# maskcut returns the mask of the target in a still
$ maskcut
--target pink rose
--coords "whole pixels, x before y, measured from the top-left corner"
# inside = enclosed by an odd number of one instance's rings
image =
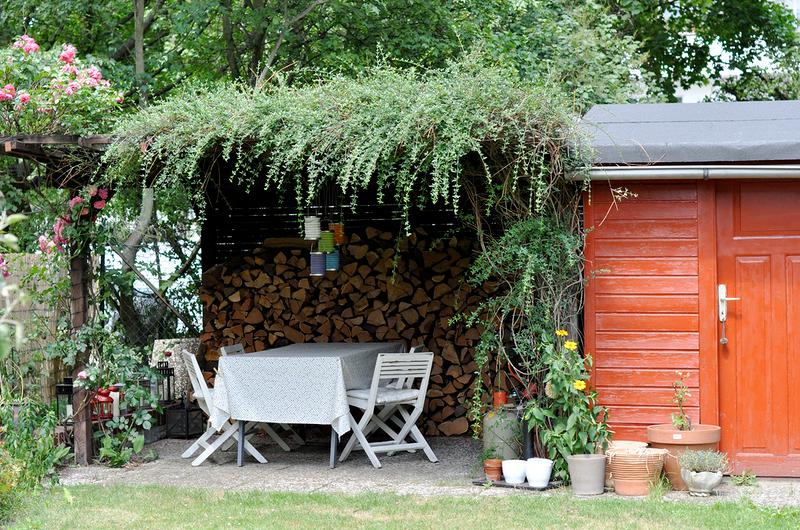
[[[102,79],[102,75],[99,69],[95,66],[91,66],[91,67],[85,70],[84,69],[84,73],[94,80],[98,81]]]
[[[44,253],[49,255],[52,251],[56,244],[51,240],[49,240],[46,236],[42,235],[38,238],[39,243],[39,247]]]
[[[85,370],[81,370],[77,375],[78,378],[82,380],[86,380],[88,377],[88,375],[86,371]]]
[[[4,91],[0,91],[0,101],[9,101],[13,99],[13,96]]]
[[[103,209],[106,204],[106,202],[105,200],[101,200],[96,202],[95,202],[93,206],[97,209],[99,210]]]
[[[121,104],[123,101],[123,97],[121,96],[119,96],[116,101],[117,101],[118,104]]]
[[[7,84],[6,86],[5,84],[4,90],[11,94],[13,96],[17,93],[13,84]]]
[[[96,186],[92,185],[87,185],[85,190],[89,193],[90,197],[95,197],[93,196],[97,195],[98,189]]]
[[[106,200],[108,199],[108,189],[103,188],[98,190],[98,195],[99,195],[101,199]]]
[[[69,64],[74,62],[75,58],[76,48],[73,46],[66,44],[63,44],[64,50],[59,56],[59,60]]]
[[[24,93],[20,95],[20,100],[22,104],[27,104],[30,100],[30,95],[26,93]]]

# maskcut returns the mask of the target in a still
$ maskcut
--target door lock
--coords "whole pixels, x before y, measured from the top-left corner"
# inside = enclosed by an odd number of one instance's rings
[[[725,284],[720,284],[718,287],[718,309],[719,319],[722,324],[722,337],[719,344],[726,345],[728,341],[726,337],[726,328],[725,324],[727,319],[727,301],[740,300],[740,298],[731,298],[727,297],[727,288]]]

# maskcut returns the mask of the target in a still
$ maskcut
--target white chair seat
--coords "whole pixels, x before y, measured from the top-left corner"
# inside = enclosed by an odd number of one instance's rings
[[[376,394],[376,398],[375,402],[379,404],[394,403],[415,400],[419,394],[419,390],[415,389],[397,389],[382,387],[378,387]],[[351,390],[347,392],[348,398],[352,398],[368,400],[370,395],[370,389],[360,389],[356,390]]]
[[[418,428],[415,424],[423,409],[434,353],[428,352],[421,353],[385,354],[378,355],[370,389],[351,390],[347,392],[348,405],[364,411],[357,423],[351,411],[349,415],[353,434],[343,450],[340,459],[343,463],[353,450],[363,450],[375,468],[380,468],[381,464],[375,453],[387,453],[391,455],[399,451],[413,452],[422,449],[431,462],[438,462],[437,458]],[[384,431],[391,438],[387,441],[369,441],[369,436],[378,430]],[[387,380],[395,382],[389,386],[384,386]]]

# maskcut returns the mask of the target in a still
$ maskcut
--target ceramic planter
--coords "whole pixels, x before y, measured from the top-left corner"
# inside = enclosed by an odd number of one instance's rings
[[[525,482],[526,474],[526,461],[524,460],[512,459],[514,460],[504,460],[502,463],[502,471],[506,483],[511,484],[521,484]]]
[[[548,486],[552,471],[553,461],[545,458],[529,458],[526,462],[526,477],[530,486],[536,488],[544,488]]]
[[[573,492],[577,495],[598,495],[604,492],[605,471],[606,461],[606,455],[600,454],[582,454],[580,455],[571,455],[567,457],[570,479],[572,483]]]
[[[713,489],[719,485],[722,480],[723,476],[722,472],[696,472],[684,469],[680,469],[680,473],[681,477],[687,486],[690,495],[695,496],[706,497],[710,495]]]
[[[696,451],[710,449],[715,451],[721,436],[721,430],[720,426],[702,424],[694,425],[690,431],[682,431],[669,424],[652,425],[647,428],[647,437],[651,447],[667,449],[670,453],[664,465],[664,469],[673,489],[683,491],[688,489],[684,481],[681,477],[680,469],[677,462],[677,457],[688,449]]]

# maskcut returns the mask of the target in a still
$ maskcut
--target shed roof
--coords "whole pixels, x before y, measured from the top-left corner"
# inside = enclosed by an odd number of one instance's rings
[[[589,134],[596,165],[766,162],[800,160],[800,101],[725,102],[684,104],[678,103],[652,104],[616,104],[595,106],[582,118],[581,127]]]

